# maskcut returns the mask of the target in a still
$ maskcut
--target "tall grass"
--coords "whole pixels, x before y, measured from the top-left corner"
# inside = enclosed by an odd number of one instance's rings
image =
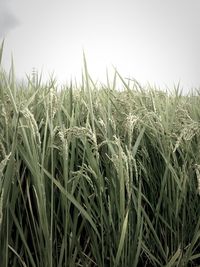
[[[86,60],[84,60],[85,70],[83,82],[79,87],[72,84],[58,91],[54,80],[50,80],[48,84],[42,84],[40,78],[35,74],[29,78],[26,85],[15,83],[14,67],[7,76],[1,67],[0,78],[0,249],[0,266],[46,267],[61,266],[69,267],[82,266],[116,267],[141,266],[200,266],[200,204],[200,97],[192,95],[184,96],[177,90],[169,94],[150,88],[145,90],[135,81],[126,82],[117,71],[112,82],[97,88],[88,73]],[[116,79],[120,79],[123,85],[123,90],[119,91],[115,89]]]

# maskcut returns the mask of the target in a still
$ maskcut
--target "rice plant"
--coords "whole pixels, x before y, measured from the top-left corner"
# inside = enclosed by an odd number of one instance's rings
[[[200,266],[200,198],[200,101],[199,90],[184,97],[177,89],[170,93],[156,90],[150,87],[144,89],[135,80],[126,82],[116,70],[113,80],[106,85],[96,86],[88,72],[86,60],[84,59],[83,83],[79,86],[72,84],[64,86],[58,91],[54,78],[44,85],[36,73],[27,78],[26,84],[16,82],[13,66],[8,74],[1,67],[0,74],[0,251],[0,266],[25,267],[68,267],[89,266],[93,267],[166,266]],[[116,88],[116,79],[121,81],[122,87],[120,91]],[[1,47],[0,60],[3,53]]]

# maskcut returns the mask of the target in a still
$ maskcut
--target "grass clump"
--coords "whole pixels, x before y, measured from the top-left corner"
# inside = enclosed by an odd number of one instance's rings
[[[200,144],[200,99],[198,94],[185,96],[176,91],[172,93],[165,93],[151,88],[144,90],[135,81],[126,83],[116,71],[112,85],[97,87],[90,78],[85,60],[85,72],[82,85],[78,87],[71,85],[58,90],[54,81],[43,85],[37,77],[28,80],[27,86],[15,82],[13,69],[8,76],[1,68],[0,79],[0,229],[0,265],[4,267],[12,266],[35,267],[64,266],[68,267],[83,266],[115,267],[142,266],[200,266],[200,209],[199,202]],[[115,90],[116,78],[122,80],[123,90]]]

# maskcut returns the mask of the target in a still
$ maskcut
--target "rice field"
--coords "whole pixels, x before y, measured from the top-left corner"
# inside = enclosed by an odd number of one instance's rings
[[[7,74],[1,66],[0,75],[0,267],[27,267],[111,267],[162,266],[169,267],[200,266],[200,112],[200,98],[198,90],[186,96],[176,89],[169,93],[150,88],[143,89],[136,81],[127,81],[116,71],[115,76],[106,85],[96,86],[88,72],[85,59],[82,85],[71,83],[58,90],[55,79],[43,84],[37,74],[30,76],[24,84],[16,82],[14,74],[14,66]],[[120,91],[116,88],[116,79],[121,81],[122,87]]]

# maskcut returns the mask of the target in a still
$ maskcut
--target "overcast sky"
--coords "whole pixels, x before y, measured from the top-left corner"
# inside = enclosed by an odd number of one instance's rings
[[[134,78],[143,84],[148,82],[162,87],[166,85],[171,86],[180,82],[183,88],[200,87],[200,0],[72,0],[0,0],[0,38],[5,38],[4,66],[8,69],[12,52],[18,77],[24,77],[26,73],[31,73],[32,69],[43,70],[45,76],[53,72],[60,82],[64,82],[73,77],[79,78],[83,64],[82,57],[83,48],[86,54],[89,70],[92,78],[104,81],[106,76],[106,67],[112,74],[113,64],[124,77]]]

